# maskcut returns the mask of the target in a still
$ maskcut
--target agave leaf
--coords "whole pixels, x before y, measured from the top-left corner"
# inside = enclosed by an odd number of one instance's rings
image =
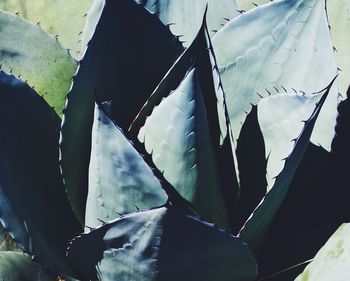
[[[217,57],[226,97],[232,127],[234,135],[238,136],[246,115],[251,109],[251,104],[257,104],[261,96],[283,92],[285,88],[289,91],[295,89],[310,93],[318,91],[321,87],[326,87],[329,82],[337,73],[337,69],[328,27],[324,1],[314,0],[299,0],[295,1],[283,0],[273,2],[251,10],[232,20],[213,37],[213,44]],[[334,86],[321,113],[311,140],[317,145],[322,145],[325,149],[329,150],[334,131],[338,93]],[[239,38],[239,40],[232,40],[232,38]]]
[[[135,211],[135,206],[141,209],[147,209],[165,204],[168,199],[158,180],[156,179],[151,170],[129,141],[125,137],[119,128],[116,127],[104,111],[109,109],[109,104],[104,104],[105,109],[103,111],[96,103],[94,121],[92,133],[92,149],[89,170],[89,191],[87,199],[85,224],[90,227],[96,227],[100,225],[101,221],[107,221],[117,218],[118,214],[125,214]]]
[[[62,127],[61,150],[61,164],[68,194],[75,213],[83,224],[84,219],[85,207],[88,185],[88,169],[91,147],[91,132],[93,119],[95,96],[101,101],[112,100],[112,117],[122,129],[128,128],[133,118],[179,54],[182,50],[181,46],[165,26],[155,17],[131,0],[123,0],[117,1],[107,0],[104,4],[102,13],[94,34],[82,60],[71,90],[68,96],[68,102]]]
[[[185,47],[189,46],[196,36],[198,30],[200,29],[204,12],[208,5],[207,17],[208,29],[211,35],[212,35],[231,19],[235,17],[239,14],[237,10],[237,5],[235,0],[213,0],[205,1],[201,0],[197,1],[177,0],[176,1],[166,0],[134,0],[156,14],[163,23],[169,26],[170,30],[183,42]]]
[[[270,229],[257,258],[261,269],[259,273],[261,277],[282,271],[287,268],[292,267],[312,258],[335,230],[338,228],[341,217],[338,216],[337,207],[341,202],[333,200],[336,190],[332,188],[332,193],[329,192],[329,184],[325,183],[323,176],[329,174],[329,170],[328,166],[330,155],[327,151],[318,146],[309,143],[308,148],[301,163],[297,169],[287,194],[272,223]],[[308,264],[303,264],[278,275],[274,278],[270,280],[292,280],[303,271],[303,268]],[[307,247],[301,247],[301,245],[307,245]],[[336,188],[335,182],[332,186]]]
[[[338,66],[341,70],[339,77],[339,91],[345,99],[345,94],[350,83],[350,53],[349,49],[350,37],[350,2],[345,0],[340,0],[338,1],[327,1],[327,7],[329,19],[329,23],[331,27],[332,40],[333,40],[336,52],[335,53],[336,58]]]
[[[239,237],[254,249],[259,249],[267,233],[275,215],[283,202],[294,176],[295,172],[303,158],[308,146],[308,145],[315,123],[323,105],[332,87],[334,81],[324,90],[319,93],[318,95],[320,99],[315,108],[312,114],[306,122],[300,136],[295,140],[295,144],[291,153],[287,157],[285,161],[285,165],[283,169],[276,179],[273,186],[260,203],[242,228],[239,233]]]
[[[267,183],[268,181],[267,192],[272,187],[276,177],[282,170],[284,166],[284,162],[283,159],[289,155],[294,146],[294,141],[300,134],[304,126],[304,120],[307,120],[313,111],[319,99],[319,95],[315,94],[301,94],[289,93],[287,94],[274,95],[262,99],[258,105],[258,118],[261,130],[264,137],[265,149],[266,155],[269,155],[266,170]]]
[[[303,273],[294,281],[309,281],[348,280],[350,277],[349,267],[350,265],[350,243],[349,239],[350,231],[350,224],[342,224],[339,228],[319,251],[311,263],[306,268]]]
[[[240,240],[210,225],[173,208],[165,207],[128,215],[81,236],[72,242],[68,251],[68,256],[76,266],[86,269],[87,278],[94,278],[97,272],[102,280],[157,280],[161,281],[190,280],[212,280],[219,281],[228,280],[232,281],[237,280],[241,281],[254,279],[257,273],[257,267],[253,255]]]
[[[30,256],[26,254],[17,252],[0,251],[0,279],[10,281],[31,281],[35,280],[46,281],[53,281],[57,280],[56,278],[44,270],[40,265],[33,261],[32,261]]]
[[[328,19],[330,26],[330,30],[335,49],[334,48],[337,64],[341,70],[338,80],[339,88],[339,92],[345,99],[345,94],[348,86],[350,82],[348,77],[350,77],[350,61],[349,50],[350,26],[350,2],[345,0],[341,0],[337,1],[327,1],[327,11]],[[253,0],[249,1],[245,0],[237,0],[238,5],[240,9],[247,10],[254,8],[258,5],[258,6],[270,2],[270,0]]]
[[[54,37],[48,34],[37,25],[32,24],[24,20],[17,16],[1,11],[0,12],[0,61],[1,67],[4,71],[12,73],[24,80],[27,80],[28,84],[35,88],[38,93],[53,107],[58,114],[60,114],[65,104],[65,97],[71,83],[71,79],[76,69],[76,64],[67,51],[59,43]]]
[[[32,255],[36,255],[37,260],[44,266],[60,272],[75,274],[65,259],[65,243],[77,234],[80,230],[78,222],[74,218],[73,213],[69,205],[60,173],[58,159],[58,141],[60,120],[56,114],[39,95],[26,84],[7,74],[0,72],[0,97],[2,107],[0,113],[0,222],[8,233],[28,252]]]
[[[55,36],[59,36],[59,40],[70,52],[74,58],[79,59],[80,57],[80,52],[82,31],[86,20],[85,15],[90,7],[93,0],[66,1],[68,0],[37,0],[33,1],[17,0],[7,0],[5,1],[0,1],[0,9],[13,13],[15,13],[19,16],[33,23],[41,26],[46,31]]]
[[[199,83],[196,69],[192,69],[187,75],[178,88],[157,107],[153,111],[151,115],[146,121],[145,125],[141,129],[138,137],[145,145],[147,152],[151,154],[155,165],[164,173],[164,177],[168,180],[185,199],[192,203],[200,214],[209,221],[218,223],[224,226],[228,226],[228,218],[221,190],[213,148],[210,136],[209,127],[204,103]]]
[[[227,139],[226,146],[231,147],[229,131],[229,124],[222,124],[225,119],[225,109],[224,96],[220,85],[221,81],[215,67],[215,58],[211,53],[209,37],[204,23],[194,42],[167,74],[150,98],[138,116],[134,125],[138,127],[151,108],[160,102],[158,106],[154,107],[152,112],[139,132],[138,139],[145,144],[146,151],[152,155],[153,161],[159,170],[163,173],[165,178],[178,192],[182,196],[195,207],[196,211],[207,220],[227,227],[231,225],[232,214],[233,210],[228,208],[234,206],[235,192],[239,190],[232,158],[232,147],[225,156],[230,160],[220,159],[220,144],[220,140]],[[226,177],[221,177],[220,168],[225,169],[229,171]],[[174,81],[178,81],[177,88],[171,92]],[[219,165],[219,160],[229,164],[225,167]],[[179,82],[181,74],[184,80]],[[230,193],[227,197],[225,192]],[[158,101],[163,97],[163,101]]]
[[[237,0],[237,4],[239,8],[239,9],[243,9],[240,11],[244,12],[254,8],[270,2],[272,0]]]
[[[6,231],[2,226],[0,222],[0,251],[21,251],[21,248],[12,238]]]
[[[86,23],[83,30],[82,37],[81,52],[82,57],[85,53],[89,43],[95,33],[96,27],[100,19],[105,4],[105,0],[93,0],[91,7],[88,12],[87,15]]]
[[[286,197],[275,218],[263,247],[257,258],[260,262],[262,276],[266,276],[313,258],[317,252],[321,248],[342,222],[350,220],[350,214],[347,203],[350,193],[348,186],[347,172],[348,168],[346,164],[350,155],[348,147],[350,134],[348,129],[350,117],[349,100],[340,103],[338,110],[339,114],[337,119],[336,136],[332,143],[332,152],[329,153],[321,148],[310,144],[306,153],[296,172]],[[304,268],[298,267],[292,271],[277,275],[275,280],[293,280]],[[307,247],[300,247],[300,245],[307,245]]]
[[[350,214],[347,201],[350,195],[347,176],[348,167],[346,164],[350,155],[348,147],[349,141],[349,126],[350,114],[349,99],[339,103],[336,131],[336,135],[332,143],[332,152],[328,153],[321,148],[310,144],[306,153],[295,174],[293,181],[286,197],[275,218],[258,259],[262,263],[259,263],[267,275],[280,271],[291,266],[313,258],[317,252],[321,248],[342,222],[350,220]],[[292,280],[286,276],[293,272],[289,271],[284,274],[279,274],[276,280]],[[304,269],[299,267],[294,270],[294,277]],[[307,245],[307,247],[300,247],[300,245]]]

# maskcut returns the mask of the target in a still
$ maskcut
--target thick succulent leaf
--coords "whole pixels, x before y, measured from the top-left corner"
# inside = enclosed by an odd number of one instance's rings
[[[0,11],[0,63],[3,70],[14,74],[27,82],[51,105],[59,115],[65,105],[65,98],[70,86],[72,77],[76,69],[76,64],[67,51],[59,43],[54,36],[48,34],[37,25],[32,24],[12,14]]]
[[[235,0],[213,0],[205,1],[201,0],[197,1],[177,0],[176,1],[166,0],[134,0],[156,14],[163,23],[169,25],[170,29],[176,36],[180,36],[180,40],[184,43],[185,46],[189,46],[194,39],[201,25],[204,12],[208,5],[207,17],[208,29],[211,34],[212,35],[231,19],[235,17],[239,14],[237,10],[237,5]]]
[[[268,3],[272,0],[237,0],[237,4],[242,13],[258,6],[260,6],[264,4]]]
[[[0,251],[21,251],[21,248],[12,238],[6,231],[2,226],[0,222]]]
[[[89,43],[95,33],[96,27],[100,19],[105,4],[105,0],[93,0],[92,5],[87,14],[87,17],[85,25],[83,30],[82,37],[81,51],[82,51],[81,55],[83,56],[85,53]]]
[[[261,269],[260,273],[262,277],[279,271],[313,258],[317,252],[321,248],[342,222],[350,220],[350,212],[347,204],[350,193],[348,182],[348,167],[347,163],[350,156],[349,144],[350,140],[349,126],[350,114],[349,100],[340,103],[338,109],[339,114],[337,119],[336,136],[332,143],[332,152],[329,153],[321,148],[310,144],[306,153],[296,172],[286,197],[275,218],[263,247],[257,258]],[[270,280],[293,280],[303,269],[302,265],[294,269],[278,275]],[[307,247],[300,247],[300,245],[307,245]],[[288,277],[295,275],[292,279]]]
[[[343,224],[332,236],[327,242],[320,250],[317,254],[312,262],[308,265],[304,271],[295,281],[311,281],[346,280],[350,279],[350,273],[349,269],[350,265],[350,224]]]
[[[217,57],[227,101],[232,128],[235,136],[238,136],[246,115],[251,109],[251,104],[257,104],[261,97],[281,92],[285,89],[289,90],[295,89],[310,93],[318,91],[321,87],[326,87],[330,80],[336,75],[337,71],[327,20],[324,1],[312,0],[301,0],[295,1],[284,0],[272,2],[249,11],[232,20],[213,37],[213,44]],[[331,92],[317,122],[311,141],[329,150],[334,131],[338,93],[335,86]]]
[[[112,100],[112,117],[122,129],[128,128],[136,114],[182,50],[180,44],[163,24],[154,16],[131,0],[108,0],[103,3],[103,10],[93,36],[82,60],[71,90],[68,96],[68,102],[62,127],[61,150],[61,164],[68,194],[74,210],[81,222],[84,221],[85,206],[88,186],[88,170],[91,147],[91,132],[93,120],[95,96],[101,101]]]
[[[335,48],[335,55],[337,63],[341,71],[338,79],[339,89],[340,94],[345,98],[345,94],[348,86],[350,82],[349,78],[350,76],[350,53],[349,49],[350,27],[350,2],[346,0],[339,0],[337,1],[326,1],[327,6],[328,18],[331,29],[332,40],[334,44]],[[237,0],[238,5],[240,9],[247,10],[251,9],[256,7],[256,5],[260,5],[271,2],[268,0]]]
[[[58,159],[58,142],[60,119],[55,113],[39,95],[26,84],[0,71],[0,98],[2,107],[0,113],[0,220],[2,225],[17,242],[29,253],[36,256],[41,264],[57,271],[70,273],[71,269],[65,260],[65,243],[80,231],[79,224],[75,221],[73,213],[69,205],[60,173]]]
[[[320,99],[315,108],[312,114],[306,122],[300,136],[295,139],[295,145],[291,153],[287,157],[285,161],[285,165],[282,171],[277,177],[273,186],[260,203],[240,231],[239,236],[242,240],[248,244],[254,249],[259,249],[277,212],[285,198],[296,171],[307,149],[309,142],[315,123],[323,105],[332,87],[334,81],[324,90],[319,93],[318,95]]]
[[[230,226],[234,220],[236,203],[239,191],[235,155],[233,148],[233,138],[228,118],[226,105],[221,81],[206,25],[204,20],[201,28],[192,44],[183,54],[168,72],[141,110],[130,128],[131,134],[136,134],[140,127],[146,123],[139,135],[140,142],[145,141],[141,134],[145,135],[146,149],[152,156],[155,164],[164,174],[165,179],[171,183],[185,199],[199,207],[198,212],[212,222],[217,214],[227,213],[230,220]],[[165,148],[158,145],[156,129],[160,131],[162,141],[173,149],[164,154],[161,150]],[[213,185],[205,192],[214,192],[217,203],[213,204],[203,191],[209,186],[209,181]],[[183,172],[192,178],[192,185],[184,186],[181,180]],[[192,167],[180,166],[174,171],[173,166],[179,160],[184,163],[196,165]],[[185,147],[178,146],[177,142],[187,143],[187,146],[194,145],[194,149],[188,153]],[[166,135],[165,131],[168,127],[177,137],[169,142],[170,135]],[[196,185],[196,177],[199,182],[206,183],[201,187]],[[208,146],[203,151],[199,149],[205,142]],[[214,159],[212,163],[206,161],[204,156]],[[209,173],[202,178],[202,173],[208,168]],[[209,174],[213,176],[206,181],[206,178]],[[173,112],[174,116],[170,116],[168,112]],[[193,118],[188,119],[191,114],[194,114]],[[224,198],[224,205],[220,196]],[[198,122],[199,126],[193,127]],[[147,116],[151,116],[147,121]],[[178,126],[179,121],[182,125]]]
[[[37,0],[33,1],[17,0],[2,0],[0,3],[0,9],[13,13],[15,13],[19,16],[33,23],[41,26],[46,31],[55,36],[57,35],[59,40],[70,52],[76,59],[80,59],[80,52],[82,32],[86,19],[86,14],[92,4],[92,0],[81,0],[77,1],[61,0]]]
[[[265,149],[265,154],[269,156],[267,162],[266,173],[267,183],[268,181],[267,192],[272,187],[276,177],[282,170],[284,166],[284,160],[290,153],[294,146],[294,141],[300,134],[304,126],[304,121],[308,119],[314,109],[316,104],[319,100],[319,95],[315,94],[301,94],[289,93],[270,96],[262,99],[258,105],[258,119],[261,130],[264,137]]]
[[[337,63],[340,69],[341,69],[339,77],[339,91],[341,95],[345,98],[345,94],[350,83],[350,29],[350,2],[346,0],[339,0],[337,1],[327,1],[327,6],[329,22],[331,29],[332,39],[334,43],[336,52],[335,53]]]
[[[92,147],[89,171],[89,191],[87,199],[85,224],[90,227],[96,227],[100,225],[102,221],[108,221],[117,218],[118,214],[124,214],[134,212],[136,207],[142,209],[147,209],[165,204],[167,200],[167,196],[160,183],[155,177],[150,169],[142,158],[123,134],[120,129],[116,127],[104,111],[108,109],[109,105],[105,103],[103,106],[108,108],[103,109],[96,104],[95,111],[94,122],[92,132]]]
[[[350,193],[348,182],[348,167],[347,163],[350,156],[349,144],[350,140],[349,126],[350,116],[349,99],[339,104],[336,131],[336,136],[332,143],[332,152],[328,153],[321,148],[310,144],[306,153],[296,172],[288,193],[274,220],[258,260],[262,269],[261,274],[269,275],[314,257],[317,252],[325,243],[343,221],[350,221],[350,212],[347,204]],[[292,271],[277,275],[275,280],[293,280],[285,275],[291,276]],[[302,271],[304,267],[297,267],[294,271],[294,278]],[[307,247],[300,247],[300,245],[307,245]]]
[[[170,182],[183,197],[194,205],[197,210],[206,220],[217,223],[223,226],[228,226],[228,218],[222,192],[220,186],[215,158],[205,106],[199,83],[197,70],[192,68],[178,88],[162,101],[160,105],[154,109],[151,115],[147,119],[145,124],[141,129],[138,136],[139,140],[145,144],[147,152],[151,154],[154,162],[158,169],[164,173],[164,177]]]
[[[161,281],[190,280],[241,281],[254,279],[257,273],[257,267],[253,255],[239,239],[195,218],[175,209],[164,207],[125,216],[98,229],[83,235],[72,242],[68,251],[69,257],[76,266],[86,269],[87,278],[93,278],[97,271],[102,280],[154,280]]]
[[[10,281],[31,281],[35,280],[46,281],[54,281],[58,279],[47,272],[37,263],[33,261],[29,255],[23,253],[6,251],[0,251],[0,279]]]

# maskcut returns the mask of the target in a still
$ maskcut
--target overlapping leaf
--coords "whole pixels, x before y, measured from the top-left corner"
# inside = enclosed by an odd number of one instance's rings
[[[207,5],[208,7],[207,17],[208,29],[211,35],[212,35],[231,19],[238,15],[236,0],[213,0],[205,1],[201,0],[197,1],[177,0],[176,1],[166,0],[137,0],[135,1],[143,5],[148,9],[156,14],[163,23],[169,25],[171,31],[183,42],[185,46],[189,46],[194,39],[202,23],[203,15]]]
[[[322,107],[332,87],[334,81],[324,90],[319,93],[319,97],[320,99],[310,118],[306,121],[303,129],[299,137],[295,141],[295,145],[293,150],[288,156],[285,161],[285,165],[283,169],[276,179],[274,185],[257,207],[251,216],[240,231],[239,236],[254,249],[258,249],[266,236],[266,235],[274,217],[284,200],[296,170],[298,167],[307,149],[310,138],[316,121]]]
[[[315,94],[299,94],[289,93],[270,96],[261,100],[258,105],[258,118],[261,130],[264,137],[265,149],[265,154],[269,155],[266,169],[268,186],[267,187],[267,191],[269,191],[273,184],[276,176],[280,173],[284,166],[284,162],[283,159],[289,155],[294,146],[294,141],[300,134],[304,126],[304,121],[307,120],[313,111],[319,99],[319,95]]]
[[[33,261],[29,255],[23,253],[4,251],[0,251],[0,279],[10,281],[30,281],[34,280],[47,281],[54,281],[58,279],[51,275],[43,269],[40,265]]]
[[[134,117],[143,104],[182,50],[180,44],[164,25],[154,16],[131,0],[122,0],[118,1],[108,0],[102,3],[103,9],[93,36],[76,75],[72,89],[68,96],[68,102],[62,127],[61,150],[61,163],[69,198],[76,213],[82,223],[84,219],[85,207],[87,193],[88,169],[91,147],[91,131],[93,119],[95,96],[101,101],[112,100],[112,117],[122,129],[128,128]]]
[[[143,123],[147,115],[151,114],[146,120],[138,135],[139,140],[144,143],[147,151],[151,155],[156,166],[163,173],[165,178],[188,202],[192,203],[199,214],[209,221],[214,222],[226,227],[231,225],[233,212],[232,208],[238,187],[233,159],[229,126],[226,121],[224,96],[221,87],[220,77],[216,71],[215,58],[212,51],[205,23],[204,22],[195,40],[185,53],[181,56],[162,81],[140,112],[133,125],[133,131]],[[220,143],[226,140],[225,146],[230,148],[223,155]],[[221,175],[221,170],[227,171],[225,177]]]
[[[0,3],[0,9],[2,9],[9,12],[19,14],[17,15],[33,23],[41,26],[45,30],[54,36],[58,36],[59,41],[65,46],[76,59],[80,59],[80,50],[81,44],[80,40],[82,35],[81,32],[83,29],[86,19],[86,14],[90,7],[93,0],[81,0],[77,1],[61,0],[37,0],[33,1],[19,0],[2,0]]]
[[[338,80],[340,94],[345,98],[345,94],[348,86],[350,82],[348,77],[350,77],[350,51],[349,47],[350,29],[350,10],[349,1],[343,0],[338,1],[326,1],[326,5],[328,18],[330,26],[330,31],[332,36],[332,40],[334,44],[334,48],[337,64],[341,70]],[[238,0],[237,2],[240,9],[247,10],[254,8],[257,6],[271,2],[268,0]]]
[[[118,214],[124,214],[133,212],[136,208],[147,209],[165,204],[168,199],[161,185],[143,159],[133,147],[120,130],[113,123],[106,114],[104,110],[108,111],[109,104],[104,104],[105,109],[103,110],[97,104],[95,107],[95,114],[92,132],[92,149],[89,170],[89,191],[87,200],[85,224],[90,227],[96,227],[101,224],[101,221],[108,221],[117,218]]]
[[[1,68],[9,73],[10,72],[28,81],[28,84],[35,88],[38,93],[53,107],[58,114],[60,114],[65,104],[65,98],[70,86],[72,77],[76,69],[76,63],[70,56],[66,49],[61,46],[54,36],[48,34],[37,25],[32,24],[24,20],[17,16],[1,11],[0,12],[0,62]]]
[[[145,125],[141,129],[138,137],[145,145],[146,149],[152,156],[154,162],[159,169],[164,172],[164,176],[176,189],[182,196],[196,207],[199,213],[209,221],[218,223],[224,226],[229,226],[228,217],[225,209],[224,199],[220,187],[219,175],[217,169],[204,103],[199,83],[196,69],[192,69],[187,75],[178,88],[157,107],[153,111],[151,115],[146,121]]]
[[[260,6],[269,2],[271,1],[269,0],[237,0],[237,2],[239,9],[243,12],[247,11],[258,6]]]
[[[273,2],[253,9],[232,20],[213,37],[213,44],[217,57],[224,88],[227,96],[227,101],[231,123],[235,135],[237,138],[246,115],[251,109],[251,103],[256,104],[262,96],[293,89],[311,93],[318,91],[321,87],[326,87],[329,82],[337,73],[337,68],[333,52],[333,46],[331,42],[326,14],[324,1],[312,0],[301,0],[295,1],[284,0]],[[329,150],[334,131],[338,93],[335,86],[331,92],[321,113],[311,140],[317,145],[321,145]]]
[[[350,243],[349,239],[350,229],[350,224],[343,224],[332,236],[327,242],[320,250],[315,257],[312,262],[308,265],[304,271],[295,281],[317,281],[340,280],[346,280],[350,278],[349,265],[350,267]]]
[[[243,281],[253,280],[258,272],[254,258],[246,245],[236,238],[212,226],[175,209],[164,207],[143,212],[128,215],[80,237],[73,241],[68,251],[70,260],[78,267],[84,268],[87,278],[92,279],[97,273],[102,280],[138,280],[143,281],[147,280],[170,281],[205,280],[212,281]]]
[[[37,260],[44,266],[56,271],[74,274],[73,270],[65,259],[65,250],[66,242],[80,232],[79,224],[75,219],[68,202],[59,169],[58,156],[59,117],[55,113],[40,96],[26,84],[0,71],[0,98],[1,102],[0,120],[0,221],[8,233],[29,253],[36,256]]]
[[[6,231],[2,226],[0,222],[0,251],[21,251],[21,249],[20,247],[12,238]]]
[[[345,0],[341,0],[339,1],[327,1],[327,7],[329,22],[331,29],[332,39],[334,43],[335,47],[335,53],[336,59],[340,69],[341,69],[339,77],[339,91],[345,99],[345,94],[350,83],[350,42],[350,2]]]

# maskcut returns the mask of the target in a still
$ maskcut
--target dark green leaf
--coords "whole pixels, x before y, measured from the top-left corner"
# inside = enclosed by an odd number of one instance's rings
[[[257,273],[257,266],[253,256],[246,246],[239,239],[195,218],[175,209],[163,207],[149,211],[128,215],[80,237],[73,241],[68,251],[69,257],[75,265],[86,270],[86,278],[94,278],[97,272],[101,279],[107,281],[111,280],[166,281],[194,281],[198,280],[219,281],[243,281],[253,280]]]
[[[180,44],[164,25],[154,16],[131,0],[108,0],[102,3],[102,12],[92,39],[88,44],[88,48],[82,60],[71,91],[68,96],[68,102],[62,127],[61,150],[61,163],[69,199],[78,218],[83,224],[85,213],[85,207],[88,184],[88,169],[91,147],[91,133],[95,99],[96,95],[99,101],[112,100],[112,117],[122,129],[128,128],[136,114],[182,50]],[[97,19],[101,10],[101,6],[97,5],[97,13]],[[91,27],[87,32],[91,35]]]
[[[94,122],[92,132],[92,147],[89,171],[89,191],[87,199],[85,224],[90,227],[96,227],[100,225],[101,221],[106,221],[114,219],[118,217],[118,213],[123,214],[134,212],[136,208],[147,209],[165,204],[168,199],[160,183],[145,162],[132,145],[125,137],[120,129],[116,127],[106,113],[110,108],[110,104],[104,104],[99,106],[95,105],[95,111]],[[100,107],[104,106],[104,110]]]
[[[37,260],[43,265],[60,272],[72,272],[71,268],[65,259],[65,246],[67,241],[76,235],[80,230],[78,222],[74,218],[73,213],[69,205],[60,173],[58,159],[58,141],[60,120],[56,114],[39,95],[26,84],[0,71],[0,98],[1,104],[0,119],[0,221],[4,227],[19,244],[29,253],[37,256]]]
[[[30,256],[26,254],[17,252],[0,251],[0,280],[13,281],[54,281],[58,279],[56,278],[44,270],[40,265],[33,261],[32,261]]]

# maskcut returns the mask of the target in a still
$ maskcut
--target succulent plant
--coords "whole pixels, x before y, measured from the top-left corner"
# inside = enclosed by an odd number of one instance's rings
[[[48,9],[42,23],[30,23],[17,16],[0,10],[1,33],[0,52],[0,209],[0,277],[6,280],[120,280],[124,281],[179,280],[245,281],[254,280],[320,280],[327,265],[335,281],[348,277],[345,258],[349,251],[345,234],[348,226],[343,224],[315,258],[311,259],[336,229],[350,218],[346,205],[347,185],[346,172],[349,100],[338,102],[345,95],[342,82],[338,91],[338,67],[330,34],[325,0],[278,0],[243,13],[234,1],[171,1],[95,0],[87,14],[88,1],[82,1],[81,5],[38,1],[31,10],[22,3],[21,11],[28,11],[26,18],[36,21],[42,9]],[[68,11],[78,24],[71,30],[58,24],[62,15],[51,20],[55,7]],[[0,8],[17,7],[11,0],[0,2]],[[62,27],[64,39],[46,32],[41,27],[54,33]],[[328,196],[331,211],[323,208]],[[316,207],[310,213],[308,208],[314,200]],[[78,30],[87,19],[83,32]],[[318,197],[309,191],[319,191]]]

